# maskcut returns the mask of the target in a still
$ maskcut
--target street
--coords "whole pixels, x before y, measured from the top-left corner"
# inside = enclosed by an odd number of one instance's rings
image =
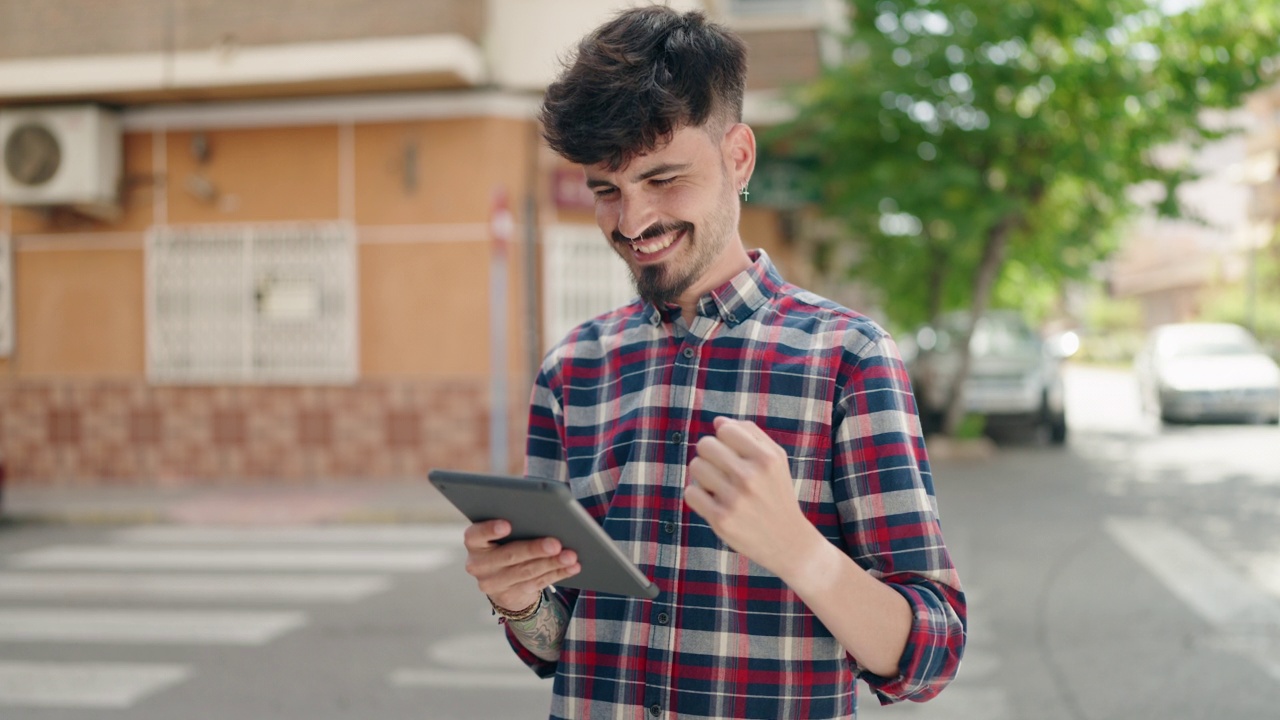
[[[970,640],[959,678],[933,702],[879,707],[865,686],[860,687],[860,717],[1010,720],[1076,720],[1275,717],[1280,707],[1280,429],[1273,425],[1162,426],[1139,412],[1132,377],[1124,371],[1076,367],[1068,374],[1068,445],[1060,449],[1028,439],[1007,441],[992,458],[935,460],[934,471],[943,525],[970,601]],[[515,720],[545,718],[551,687],[524,669],[506,647],[488,607],[463,570],[459,524],[227,528],[192,526],[14,525],[0,526],[0,715],[11,720],[237,718]]]

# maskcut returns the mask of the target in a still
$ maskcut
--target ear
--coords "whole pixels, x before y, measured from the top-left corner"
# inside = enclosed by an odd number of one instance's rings
[[[723,148],[725,156],[725,161],[733,181],[735,190],[742,188],[750,179],[754,170],[756,159],[756,140],[753,132],[749,126],[743,123],[735,123],[727,131],[724,139]]]

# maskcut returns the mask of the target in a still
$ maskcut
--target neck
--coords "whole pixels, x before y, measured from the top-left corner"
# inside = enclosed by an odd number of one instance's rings
[[[686,325],[692,326],[699,301],[703,296],[728,282],[751,266],[752,261],[741,241],[730,243],[724,256],[705,274],[701,280],[688,288],[676,301]]]

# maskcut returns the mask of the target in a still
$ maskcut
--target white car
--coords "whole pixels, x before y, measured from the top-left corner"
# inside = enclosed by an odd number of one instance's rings
[[[1166,422],[1233,421],[1280,423],[1280,368],[1274,360],[1263,352],[1251,332],[1238,325],[1223,323],[1179,323],[1160,326],[1152,330],[1135,361],[1135,369],[1144,408]]]

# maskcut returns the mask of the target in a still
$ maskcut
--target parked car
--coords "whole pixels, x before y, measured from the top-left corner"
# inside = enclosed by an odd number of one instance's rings
[[[989,427],[1004,424],[1034,425],[1045,430],[1053,444],[1063,444],[1067,435],[1063,395],[1062,360],[1078,349],[1078,338],[1072,333],[1045,340],[1028,325],[1018,311],[992,310],[981,318],[970,339],[971,359],[963,394],[966,412],[983,415]],[[943,315],[937,323],[920,327],[903,350],[925,433],[934,432],[942,426],[946,403],[958,375],[960,362],[959,340],[971,320],[968,310]]]
[[[1264,353],[1251,333],[1239,325],[1220,323],[1180,323],[1163,325],[1152,330],[1135,360],[1135,371],[1144,408],[1167,422],[1229,421],[1280,422],[1280,369],[1275,361]]]

